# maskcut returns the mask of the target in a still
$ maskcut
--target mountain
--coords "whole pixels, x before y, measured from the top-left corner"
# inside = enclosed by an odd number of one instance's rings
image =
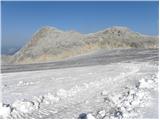
[[[12,62],[10,63],[17,64],[23,64],[34,63],[47,62],[61,60],[73,56],[90,52],[95,50],[102,49],[124,48],[157,48],[158,46],[158,37],[154,36],[149,36],[138,33],[133,31],[126,27],[122,27],[116,26],[94,33],[86,34],[82,34],[75,31],[63,31],[56,28],[47,26],[42,28],[34,34],[32,38],[28,43],[12,56]]]

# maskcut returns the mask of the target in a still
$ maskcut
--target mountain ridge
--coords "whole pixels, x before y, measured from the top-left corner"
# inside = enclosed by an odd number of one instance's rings
[[[12,60],[10,60],[12,64],[24,64],[33,63],[48,62],[60,60],[77,55],[87,53],[96,50],[100,49],[127,48],[158,48],[158,37],[151,36],[147,36],[140,33],[134,32],[130,29],[126,27],[119,26],[115,26],[93,33],[86,34],[82,34],[76,31],[63,31],[54,27],[49,26],[45,26],[40,29],[34,33],[32,38],[28,43],[12,56]]]

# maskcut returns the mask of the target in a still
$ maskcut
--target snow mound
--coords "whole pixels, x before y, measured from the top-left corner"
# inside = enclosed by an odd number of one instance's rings
[[[3,119],[8,118],[9,114],[10,116],[11,111],[11,107],[7,105],[2,105],[2,104],[1,102],[0,109],[0,119],[5,118]]]
[[[131,118],[135,118],[140,117],[141,113],[140,114],[138,110],[135,110],[135,108],[140,108],[148,106],[152,103],[150,103],[151,98],[150,94],[150,90],[153,90],[154,86],[155,88],[157,84],[157,78],[155,75],[154,80],[152,80],[149,78],[143,78],[139,80],[139,86],[135,85],[135,87],[130,87],[132,88],[127,87],[126,86],[122,92],[117,92],[110,94],[105,91],[105,90],[100,93],[102,94],[100,95],[105,96],[104,100],[107,105],[107,108],[111,109],[107,111],[108,113],[104,112],[106,111],[101,111],[97,114],[96,118],[104,118],[102,117],[109,118],[117,118],[119,119],[124,118],[126,119]]]
[[[42,103],[44,99],[44,96],[40,96],[42,95],[38,96],[39,97],[35,96],[33,97],[33,101],[40,103]]]
[[[12,106],[16,111],[24,113],[29,113],[35,110],[36,108],[33,102],[26,101],[22,101],[19,100],[15,101],[12,105]]]

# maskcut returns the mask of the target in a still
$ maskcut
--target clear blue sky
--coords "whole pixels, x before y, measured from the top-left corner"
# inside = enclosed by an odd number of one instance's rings
[[[113,26],[126,26],[137,32],[152,35],[158,35],[158,2],[129,2],[71,2],[56,2],[52,1],[48,2],[36,2],[30,1],[32,2],[2,2],[2,48],[8,46],[21,46],[25,44],[32,37],[33,33],[43,26],[53,26],[63,30],[74,30],[78,31],[82,33],[87,33],[94,32]]]

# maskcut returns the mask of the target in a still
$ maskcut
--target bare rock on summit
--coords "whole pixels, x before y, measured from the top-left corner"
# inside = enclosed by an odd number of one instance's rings
[[[34,34],[32,38],[28,43],[12,56],[12,64],[23,64],[34,63],[47,62],[60,60],[77,55],[82,54],[93,51],[94,50],[102,49],[125,48],[157,48],[158,46],[158,37],[142,35],[142,34],[134,32],[129,29],[125,27],[120,27],[118,26],[106,29],[95,33],[91,33],[86,35],[79,33],[75,31],[63,31],[59,30],[56,28],[47,26],[42,28]]]

